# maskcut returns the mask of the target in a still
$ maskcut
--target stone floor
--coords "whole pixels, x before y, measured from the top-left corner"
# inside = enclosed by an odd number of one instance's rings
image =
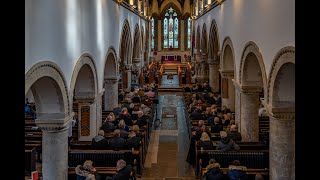
[[[186,159],[189,147],[189,138],[188,131],[186,127],[185,110],[185,106],[182,92],[167,92],[159,92],[158,96],[159,102],[158,107],[158,117],[161,123],[156,129],[152,131],[151,136],[150,143],[146,159],[144,172],[141,179],[144,180],[153,180],[163,179],[167,180],[190,179],[196,179],[193,167],[186,162]],[[172,87],[176,87],[178,82],[173,80],[177,79],[176,74],[172,80],[167,80],[164,76],[162,83],[168,88],[170,88],[168,81],[172,81]]]

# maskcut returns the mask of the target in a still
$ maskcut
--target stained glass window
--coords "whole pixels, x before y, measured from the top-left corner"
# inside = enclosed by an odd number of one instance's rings
[[[163,26],[164,40],[163,44],[164,48],[178,48],[178,43],[179,37],[178,39],[179,31],[179,24],[178,15],[171,6],[166,12],[164,16],[165,16],[163,22]]]
[[[155,35],[154,30],[154,19],[152,16],[151,21],[151,49],[154,50],[154,35],[155,37],[154,33]]]
[[[188,45],[187,43],[187,48],[190,49],[191,47],[191,19],[189,16],[188,21],[187,29],[188,27],[187,34],[187,39],[188,37],[187,41]]]

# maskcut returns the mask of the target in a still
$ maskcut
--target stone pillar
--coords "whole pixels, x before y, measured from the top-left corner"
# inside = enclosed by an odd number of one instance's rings
[[[102,126],[102,96],[104,95],[105,89],[104,89],[99,93],[98,93],[95,99],[96,107],[96,117],[97,127],[96,132],[98,132],[100,127]],[[117,98],[119,97],[117,96],[116,96]]]
[[[104,84],[105,89],[104,96],[104,111],[112,111],[114,107],[117,107],[118,105],[118,83],[117,78],[109,78],[104,80],[105,86]]]
[[[42,172],[43,180],[57,180],[55,179],[68,180],[68,128],[71,122],[71,120],[74,114],[67,116],[63,113],[57,113],[53,114],[39,114],[35,122],[39,128],[43,131],[42,142]]]
[[[143,59],[140,57],[138,58],[133,58],[133,67],[132,65],[133,69],[132,67],[133,72],[135,72],[134,77],[135,75],[135,83],[138,84],[139,82],[139,76],[141,72],[141,63]]]
[[[240,121],[241,117],[240,109],[241,105],[241,97],[240,99],[241,95],[240,96],[241,89],[240,84],[234,79],[232,79],[233,84],[235,89],[235,122],[238,127],[238,131],[241,132],[241,125]]]
[[[185,40],[184,36],[185,38],[185,29],[188,27],[185,27],[184,19],[183,21],[182,19],[178,22],[180,22],[180,29],[179,27],[181,35],[180,36],[180,43],[179,41],[180,45],[180,51],[184,51],[185,44],[184,40]]]
[[[270,161],[270,180],[275,180],[279,179],[284,180],[288,180],[295,179],[295,112],[294,108],[283,109],[277,108],[272,108],[273,113],[270,114],[270,129],[269,133],[270,147],[270,151],[269,157]]]
[[[234,71],[232,70],[220,70],[221,75],[222,79],[221,83],[222,95],[222,106],[226,106],[233,112],[235,112],[235,90],[232,80],[234,76]]]
[[[242,136],[242,141],[247,142],[258,142],[259,140],[259,121],[258,117],[259,103],[259,94],[262,90],[262,88],[258,86],[247,86],[241,85],[240,88],[240,97],[241,101],[240,108],[241,117],[240,118],[241,130],[240,132]]]
[[[131,71],[132,66],[130,63],[129,65],[125,65],[124,73],[126,77],[127,78],[123,78],[123,84],[127,84],[122,87],[127,87],[122,89],[126,92],[130,92],[131,90],[131,73],[132,69]]]
[[[209,65],[209,85],[211,88],[213,92],[219,92],[219,66],[218,61],[216,61],[212,59],[208,59]]]
[[[160,30],[162,29],[161,26],[162,25],[161,20],[158,20],[158,34],[157,32],[158,36],[159,37],[154,37],[157,38],[158,42],[157,40],[158,44],[158,51],[157,49],[158,53],[160,51],[162,51],[162,40],[161,35],[163,35],[163,32]]]

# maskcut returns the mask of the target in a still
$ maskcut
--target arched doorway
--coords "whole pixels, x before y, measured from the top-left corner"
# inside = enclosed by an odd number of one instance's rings
[[[142,68],[142,53],[141,55],[142,49],[141,51],[142,47],[141,39],[140,35],[139,26],[140,25],[136,24],[134,34],[133,52],[133,56],[132,57],[133,61],[131,75],[132,80],[132,84],[138,84],[139,82],[140,69]]]
[[[218,55],[219,49],[219,44],[218,31],[217,26],[215,21],[214,19],[211,23],[209,34],[208,49],[208,61],[207,59],[209,66],[209,85],[211,88],[213,92],[218,93],[220,92],[220,87],[219,78],[220,80],[219,73],[219,68],[220,60]]]
[[[68,129],[72,115],[70,112],[68,102],[69,104],[66,82],[64,76],[60,68],[54,63],[48,61],[44,61],[34,65],[25,75],[25,95],[30,89],[34,98],[35,106],[36,104],[37,117],[35,121],[36,125],[43,131],[42,136],[42,169],[43,179],[50,179],[54,177],[58,179],[63,179],[67,176],[68,166],[68,155],[67,151],[68,147],[67,141],[68,137]]]
[[[239,78],[240,78],[240,102],[238,105],[236,102],[236,107],[240,107],[240,112],[236,112],[236,119],[241,120],[239,126],[242,137],[242,141],[251,142],[259,142],[259,121],[258,114],[260,99],[260,94],[263,93],[266,88],[266,72],[261,53],[260,53],[259,49],[255,43],[250,41],[246,45],[243,52],[241,57]]]
[[[74,68],[70,88],[70,95],[72,103],[71,106],[73,107],[72,109],[78,116],[78,123],[77,125],[78,129],[77,133],[73,133],[78,137],[72,137],[80,141],[89,141],[95,136],[98,131],[100,123],[97,119],[97,110],[95,101],[97,93],[97,74],[94,62],[92,58],[89,54],[82,54],[79,58]]]
[[[118,86],[117,67],[117,58],[115,49],[111,47],[108,51],[107,54],[105,63],[104,74],[104,88],[105,90],[104,95],[104,99],[103,110],[106,111],[112,111],[113,109],[114,108],[118,106]]]
[[[126,92],[130,92],[131,88],[131,80],[132,60],[132,55],[131,57],[132,51],[132,45],[131,32],[128,20],[125,20],[124,23],[122,30],[122,32],[120,42],[119,53],[120,51],[120,68],[119,70],[121,74],[121,76],[119,80],[120,86],[119,88],[124,90]]]
[[[290,46],[281,49],[276,55],[273,61],[271,71],[269,77],[268,88],[267,109],[270,115],[270,133],[269,131],[270,139],[270,179],[295,179],[295,48]]]
[[[234,79],[235,66],[234,63],[234,52],[232,42],[230,38],[231,37],[226,37],[223,42],[221,55],[220,72],[222,78],[221,82],[222,100],[222,106],[226,106],[227,107],[233,112],[235,112],[235,89],[233,84],[232,79]]]

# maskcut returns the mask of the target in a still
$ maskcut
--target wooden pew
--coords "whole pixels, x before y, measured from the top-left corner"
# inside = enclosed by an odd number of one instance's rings
[[[260,169],[269,168],[269,151],[267,150],[246,150],[232,151],[210,150],[200,150],[196,149],[196,170],[197,174],[195,175],[199,175],[202,169],[203,168],[207,166],[210,159],[213,158],[221,165],[221,168],[226,168],[236,159],[240,161],[240,163],[248,168],[256,169]]]
[[[29,173],[31,176],[31,172],[36,170],[36,147],[32,146],[28,146],[26,147],[25,148],[25,171]]]
[[[135,151],[127,150],[121,150],[117,151],[109,150],[69,150],[68,155],[68,166],[71,167],[75,167],[80,164],[84,164],[82,163],[86,160],[90,160],[93,161],[93,166],[98,167],[111,167],[115,166],[117,161],[121,159],[125,160],[127,164],[132,166],[134,170],[134,174],[138,174],[141,175],[143,170],[142,157],[142,151],[140,147],[140,150],[133,150]]]
[[[248,168],[247,171],[246,171],[249,177],[249,179],[254,179],[254,178],[256,174],[260,174],[263,175],[265,180],[267,180],[269,175],[269,170],[268,168],[260,169]],[[207,171],[207,169],[206,168],[202,168],[201,173],[200,179],[203,179],[204,176]],[[223,172],[226,176],[228,172],[228,168],[220,168],[222,172]]]

